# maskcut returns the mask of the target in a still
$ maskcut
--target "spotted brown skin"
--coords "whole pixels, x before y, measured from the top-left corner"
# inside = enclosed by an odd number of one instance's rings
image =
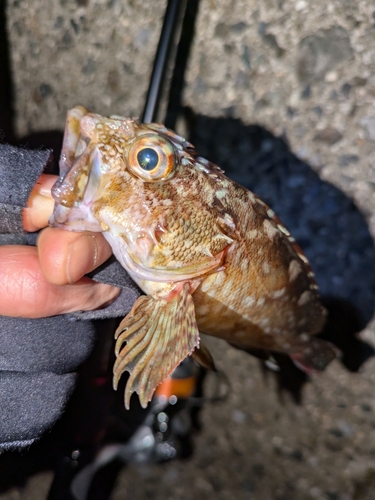
[[[337,355],[332,345],[312,337],[323,328],[325,315],[308,262],[293,238],[270,208],[254,194],[227,178],[217,166],[197,156],[194,146],[159,124],[143,125],[122,117],[105,118],[78,107],[69,112],[60,167],[62,176],[52,191],[57,204],[50,225],[76,230],[102,231],[119,261],[148,296],[138,300],[117,331],[116,361],[114,369],[114,386],[125,370],[131,373],[125,392],[125,404],[128,408],[132,392],[138,392],[143,407],[151,399],[154,389],[186,356],[191,355],[212,365],[206,349],[199,350],[199,332],[222,338],[238,348],[283,352],[290,355],[299,367],[310,373],[321,369]]]

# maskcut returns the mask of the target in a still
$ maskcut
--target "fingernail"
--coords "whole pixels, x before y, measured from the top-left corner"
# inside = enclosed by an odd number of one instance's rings
[[[23,209],[23,226],[26,231],[35,231],[47,226],[48,224],[48,220],[53,211],[54,206],[54,202],[52,198],[44,196],[38,194],[29,200],[27,207]]]
[[[84,235],[69,244],[69,246],[66,267],[66,271],[68,282],[71,284],[77,281],[86,274],[95,268],[98,258],[98,246],[96,238],[94,235]]]
[[[56,182],[58,178],[58,176],[45,174],[42,174],[37,182],[36,186],[36,190],[37,190],[39,194],[50,198],[52,197],[51,192],[51,190],[53,186]]]

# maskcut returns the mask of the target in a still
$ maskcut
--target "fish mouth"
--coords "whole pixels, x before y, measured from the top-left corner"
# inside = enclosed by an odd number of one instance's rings
[[[51,193],[53,198],[57,204],[70,208],[78,205],[82,203],[90,203],[100,184],[100,180],[101,172],[100,168],[101,162],[101,153],[95,145],[89,145],[83,153],[75,159],[69,171],[62,177],[58,179],[52,188]]]
[[[55,203],[54,211],[49,220],[50,227],[60,227],[76,231],[82,231],[87,230],[97,232],[101,232],[102,230],[99,223],[91,213],[91,205],[98,191],[100,184],[100,175],[101,155],[97,147],[88,147],[86,151],[76,160],[70,170],[66,173],[64,177],[58,179],[52,188],[51,193]]]
[[[53,214],[49,217],[48,226],[55,228],[60,228],[73,231],[81,232],[85,231],[98,232],[102,232],[99,222],[94,218],[88,210],[83,213],[82,208],[80,207],[74,208],[66,207],[56,204]]]

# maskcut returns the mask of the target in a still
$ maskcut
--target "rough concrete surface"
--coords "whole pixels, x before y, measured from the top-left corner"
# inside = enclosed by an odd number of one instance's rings
[[[375,3],[371,0],[339,0],[310,2],[303,0],[225,1],[201,0],[183,100],[198,115],[191,133],[202,154],[226,169],[237,180],[258,192],[275,209],[307,252],[325,300],[346,301],[336,312],[342,332],[353,321],[350,333],[362,329],[361,338],[375,346],[375,333],[373,321],[375,286],[375,253],[369,230],[375,236]],[[232,387],[229,399],[216,405],[206,404],[202,413],[202,432],[195,437],[196,449],[191,459],[159,465],[131,465],[122,472],[112,499],[307,500],[369,500],[375,498],[375,357],[363,363],[353,360],[354,351],[363,352],[356,343],[344,349],[344,364],[338,361],[303,387],[301,405],[295,405],[288,391],[279,392],[274,375],[265,376],[257,360],[211,339],[209,344],[219,367],[227,373]],[[166,2],[157,0],[76,0],[8,0],[8,18],[18,135],[63,128],[67,108],[80,103],[101,114],[140,115]],[[0,495],[0,500],[43,498],[52,476],[45,473],[32,477],[24,490],[14,488]],[[361,317],[357,323],[348,312],[353,306]]]
[[[352,197],[369,216],[374,211],[373,178],[374,160],[372,155],[375,138],[375,4],[370,1],[335,1],[322,2],[267,0],[262,2],[202,2],[193,52],[187,77],[188,83],[184,100],[201,113],[217,116],[230,113],[248,123],[263,124],[276,135],[284,135],[295,153],[320,172],[321,176],[338,186]]]

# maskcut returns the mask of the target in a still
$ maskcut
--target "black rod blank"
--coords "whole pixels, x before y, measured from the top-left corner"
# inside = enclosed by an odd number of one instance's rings
[[[151,77],[144,110],[142,116],[142,123],[149,123],[155,120],[159,106],[161,93],[164,81],[165,74],[169,59],[175,35],[181,18],[180,14],[185,3],[185,0],[168,0],[168,4],[166,10],[163,24]]]

